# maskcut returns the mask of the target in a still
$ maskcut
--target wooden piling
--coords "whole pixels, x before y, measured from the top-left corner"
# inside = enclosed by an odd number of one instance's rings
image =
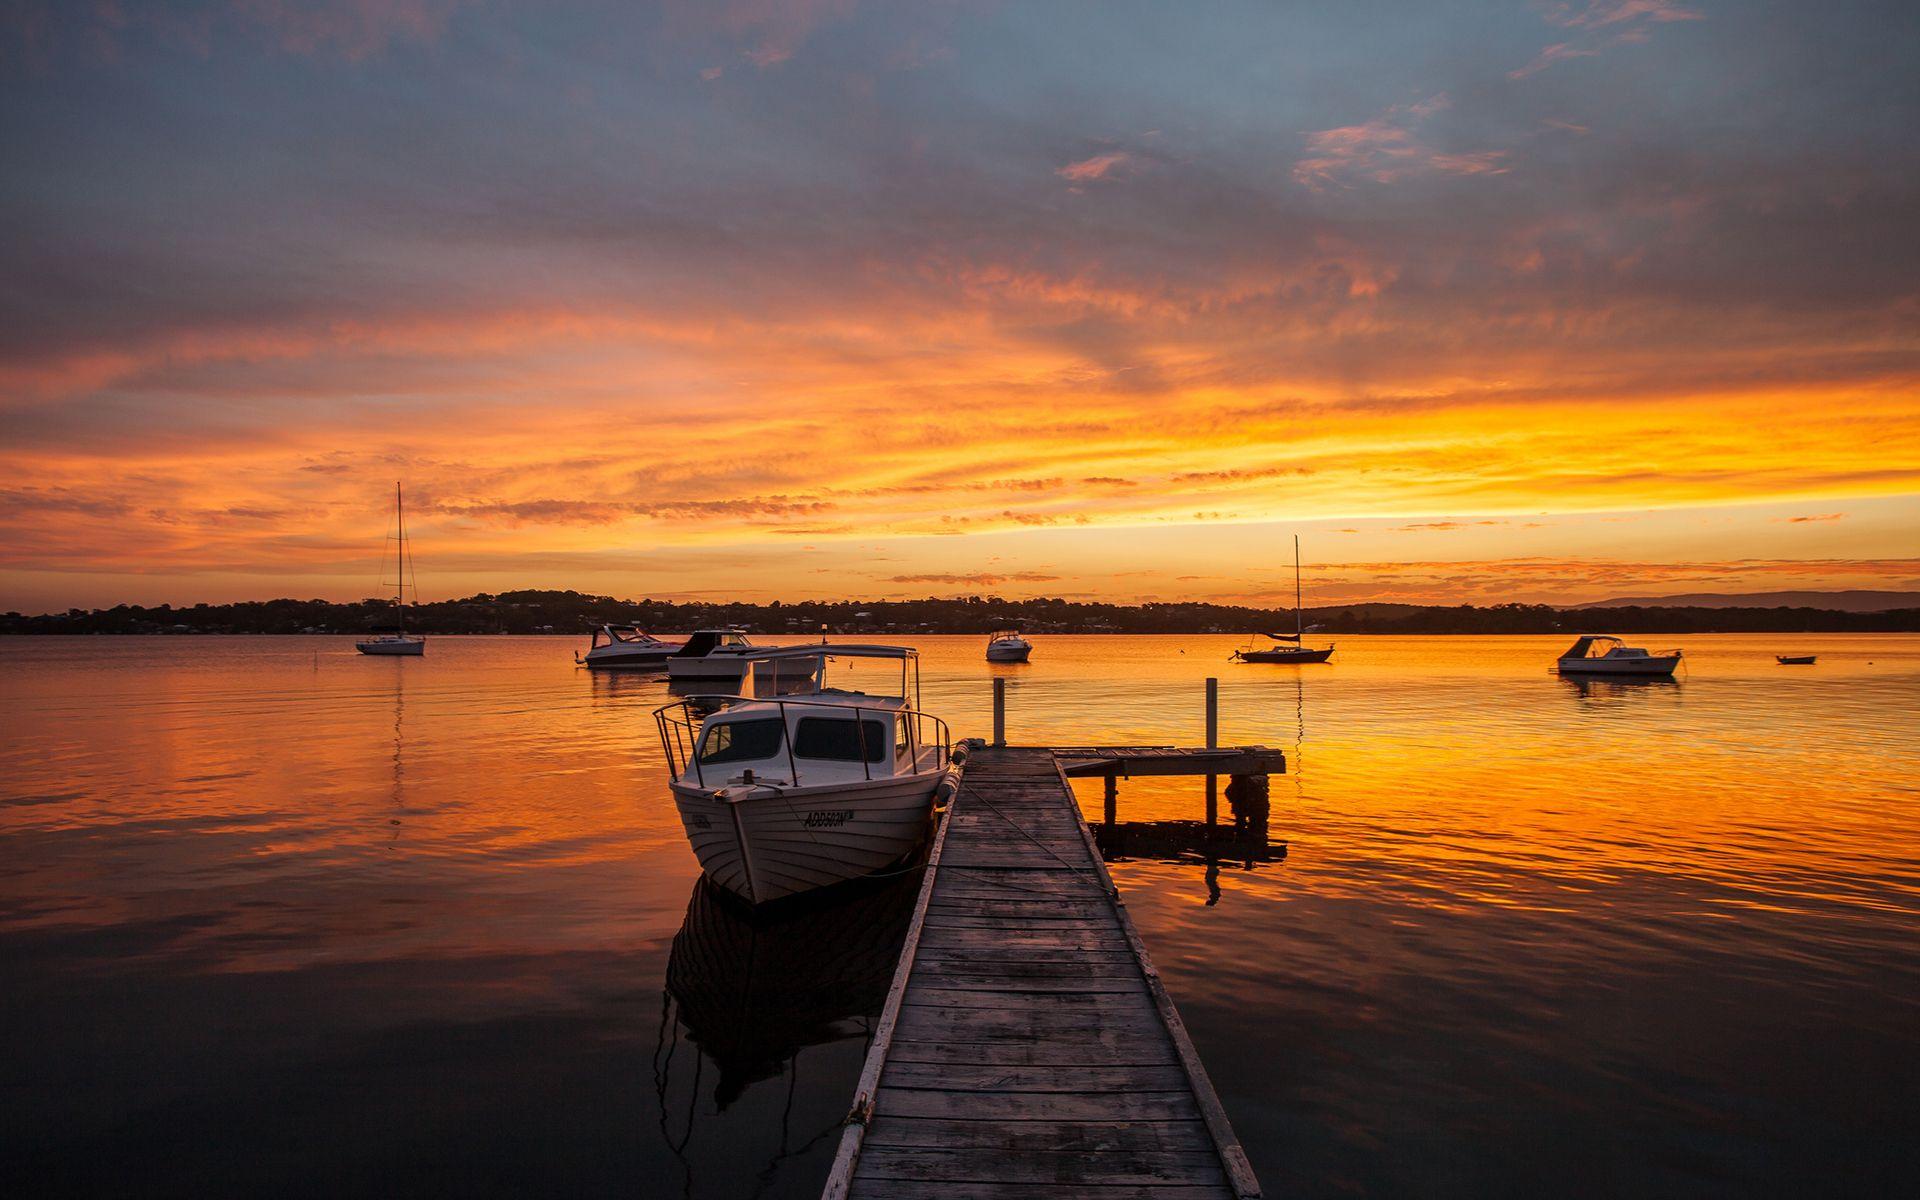
[[[1005,715],[1006,681],[1005,677],[994,677],[993,682],[993,747],[1005,747]]]
[[[1205,720],[1205,747],[1210,750],[1218,748],[1218,679],[1210,676],[1206,681]],[[1218,816],[1218,775],[1208,774],[1205,780],[1205,823],[1210,829],[1216,824]]]

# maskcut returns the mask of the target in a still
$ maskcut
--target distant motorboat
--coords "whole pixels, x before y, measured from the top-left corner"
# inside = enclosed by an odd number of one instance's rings
[[[1294,539],[1296,578],[1296,631],[1292,634],[1266,632],[1263,636],[1282,645],[1260,648],[1252,644],[1236,651],[1230,656],[1231,660],[1251,663],[1306,664],[1327,662],[1335,650],[1332,644],[1320,649],[1306,647],[1302,641],[1306,633],[1320,629],[1318,625],[1308,627],[1303,624],[1299,540],[1296,534]]]
[[[663,669],[667,658],[681,649],[684,643],[663,641],[632,625],[606,624],[593,634],[589,650],[583,657],[576,652],[576,662],[591,668]]]
[[[1818,656],[1812,654],[1803,655],[1776,655],[1776,662],[1781,665],[1814,665]]]
[[[1002,630],[992,634],[987,645],[985,655],[987,661],[1003,663],[1028,662],[1033,645],[1016,630]]]
[[[411,585],[417,598],[417,582],[413,582],[413,567],[405,524],[401,484],[396,481],[395,534],[396,549],[395,560],[396,576],[395,625],[375,627],[376,636],[356,642],[356,649],[364,655],[383,656],[422,656],[424,652],[424,638],[407,634],[405,630],[406,590]]]
[[[665,659],[669,677],[675,680],[702,681],[737,685],[746,675],[749,668],[744,656],[756,650],[743,630],[735,626],[696,630],[682,645]]]
[[[821,688],[795,698],[701,697],[662,707],[654,712],[671,778],[671,790],[690,844],[709,878],[718,886],[756,905],[868,875],[902,862],[919,849],[931,827],[936,792],[951,776],[951,741],[945,722],[917,711],[907,697],[918,692],[918,655],[908,647],[819,644],[758,651],[751,660],[755,674],[789,660],[866,659],[892,659],[902,664],[899,696]]]
[[[1619,638],[1603,635],[1582,635],[1558,660],[1557,667],[1561,674],[1607,675],[1654,677],[1671,676],[1682,658],[1682,651],[1672,650],[1656,655],[1642,648],[1626,646]]]

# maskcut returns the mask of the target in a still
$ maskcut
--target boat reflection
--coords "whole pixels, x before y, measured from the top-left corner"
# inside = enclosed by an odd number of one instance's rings
[[[916,898],[922,872],[916,868],[898,876],[839,887],[757,911],[739,902],[703,877],[695,884],[682,927],[673,942],[665,982],[687,1036],[720,1071],[712,1096],[722,1111],[753,1083],[779,1075],[804,1048],[868,1035],[884,1004]]]
[[[1563,685],[1583,700],[1630,700],[1659,695],[1677,695],[1682,681],[1668,676],[1623,677],[1601,678],[1562,674],[1558,677]]]

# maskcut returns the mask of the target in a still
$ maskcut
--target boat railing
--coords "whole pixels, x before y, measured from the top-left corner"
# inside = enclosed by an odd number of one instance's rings
[[[872,780],[875,759],[868,753],[866,715],[886,717],[891,741],[893,717],[904,722],[908,762],[916,771],[923,751],[930,748],[937,750],[936,762],[945,763],[952,755],[952,740],[946,721],[912,708],[852,705],[840,702],[729,696],[699,696],[661,707],[654,712],[670,774],[675,781],[684,779],[690,767],[698,787],[706,787],[699,751],[700,724],[708,715],[739,703],[776,708],[782,728],[782,744],[792,786],[804,785],[793,747],[793,727],[788,718],[788,707],[826,709],[838,714],[852,713],[860,749],[860,757],[865,779]]]

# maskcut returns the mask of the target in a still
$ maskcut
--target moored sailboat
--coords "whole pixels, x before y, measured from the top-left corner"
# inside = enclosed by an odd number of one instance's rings
[[[1329,660],[1334,650],[1333,644],[1318,649],[1307,647],[1302,640],[1308,631],[1303,619],[1299,540],[1297,534],[1294,539],[1296,578],[1295,633],[1289,634],[1266,632],[1264,636],[1283,645],[1261,648],[1250,645],[1234,652],[1231,659],[1243,662],[1276,663],[1323,663]]]
[[[414,579],[412,559],[404,518],[403,496],[400,483],[396,481],[395,526],[395,581],[396,595],[394,603],[395,623],[390,626],[376,626],[373,632],[378,635],[356,642],[356,648],[361,654],[379,656],[423,656],[425,637],[407,634],[405,626],[406,591],[411,586],[417,602],[417,583]]]

